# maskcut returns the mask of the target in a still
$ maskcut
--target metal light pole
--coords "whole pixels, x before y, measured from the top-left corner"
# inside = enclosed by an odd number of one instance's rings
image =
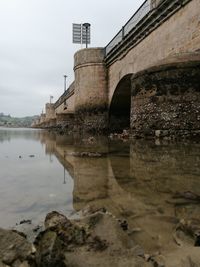
[[[64,77],[64,93],[66,90],[66,80],[68,76],[66,75],[62,76]]]
[[[53,96],[50,95],[50,104],[53,102],[51,102],[53,98]]]
[[[88,46],[88,30],[91,25],[89,24],[91,23],[84,23],[83,25],[86,29],[86,49]]]

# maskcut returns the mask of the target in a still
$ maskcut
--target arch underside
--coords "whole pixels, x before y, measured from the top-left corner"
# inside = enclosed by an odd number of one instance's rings
[[[118,84],[116,88],[110,105],[109,112],[109,127],[110,131],[115,132],[120,132],[124,130],[122,129],[129,129],[130,127],[130,117],[131,97],[131,78],[132,74],[129,74],[124,77],[121,80]]]

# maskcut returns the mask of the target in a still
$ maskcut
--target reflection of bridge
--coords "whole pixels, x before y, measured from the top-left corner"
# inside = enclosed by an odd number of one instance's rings
[[[59,161],[64,167],[74,181],[73,200],[74,209],[78,211],[83,208],[88,204],[94,205],[96,208],[104,206],[108,207],[116,213],[120,205],[126,205],[127,207],[131,205],[129,193],[124,191],[124,190],[118,183],[114,175],[112,165],[115,168],[114,172],[118,177],[118,171],[121,168],[115,163],[115,159],[112,160],[112,164],[108,155],[108,145],[107,140],[100,139],[97,144],[89,145],[86,143],[81,143],[75,144],[73,138],[66,136],[62,136],[43,131],[39,133],[41,142],[45,144],[46,154],[55,155]],[[105,156],[98,158],[73,156],[78,152],[82,152],[82,151],[103,153]],[[130,176],[130,166],[127,166],[127,177]],[[119,204],[122,199],[124,203]],[[124,163],[121,167],[124,169]],[[128,152],[129,150],[129,146],[127,146]],[[139,208],[141,206],[137,203]]]
[[[51,126],[64,126],[70,128],[101,131],[108,129],[117,130],[130,127],[134,135],[149,135],[160,134],[164,129],[164,135],[169,132],[185,134],[193,133],[200,128],[199,114],[200,110],[199,102],[200,98],[199,86],[200,82],[200,33],[199,29],[200,21],[199,13],[200,7],[200,0],[146,0],[139,9],[117,34],[105,48],[96,48],[82,49],[75,54],[74,64],[75,80],[69,88],[58,100],[55,104],[46,104],[46,111],[34,125],[40,127]]]
[[[40,139],[46,148],[46,153],[54,154],[63,165],[74,181],[73,196],[73,206],[76,211],[89,207],[95,210],[104,207],[118,218],[127,219],[130,229],[137,229],[134,233],[134,241],[140,244],[147,243],[152,249],[156,244],[159,246],[174,246],[174,241],[172,238],[172,232],[174,228],[174,223],[181,218],[198,218],[199,214],[196,203],[191,209],[191,203],[184,205],[185,201],[180,205],[174,207],[173,202],[169,205],[169,200],[174,201],[171,197],[177,192],[181,192],[190,191],[200,195],[199,176],[200,169],[199,156],[199,146],[185,143],[180,145],[175,144],[156,146],[152,142],[136,141],[130,143],[119,143],[97,140],[97,143],[89,144],[84,141],[77,140],[67,136],[59,136],[54,133],[40,131]],[[73,152],[83,152],[81,151],[99,152],[104,154],[105,156],[99,158],[81,157],[74,156]]]
[[[72,137],[66,136],[61,136],[51,133],[40,131],[40,141],[45,144],[46,149],[46,153],[55,155],[70,175],[74,181],[73,202],[75,210],[80,210],[88,204],[98,207],[104,206],[114,211],[123,213],[123,209],[140,213],[142,209],[146,209],[146,206],[166,205],[166,195],[180,191],[183,192],[188,190],[200,194],[199,188],[199,182],[196,178],[200,170],[199,157],[199,147],[194,145],[192,151],[190,143],[181,146],[174,145],[164,146],[156,146],[151,143],[140,142],[140,141],[130,144],[118,144],[112,143],[108,144],[107,140],[98,139],[96,144],[90,144],[82,142],[76,142]],[[73,156],[78,152],[84,152],[82,151],[103,153],[105,156],[97,158]]]
[[[174,241],[172,238],[172,232],[174,228],[174,222],[181,218],[198,218],[199,214],[196,204],[191,209],[191,204],[178,206],[169,203],[168,201],[173,200],[172,196],[177,192],[181,192],[190,191],[200,195],[200,189],[198,176],[200,171],[199,154],[199,145],[191,147],[191,143],[186,144],[179,146],[174,144],[166,146],[158,146],[142,141],[136,141],[131,144],[125,143],[117,144],[97,141],[95,144],[88,144],[80,141],[76,142],[71,138],[48,133],[42,137],[43,131],[41,131],[41,138],[46,147],[46,152],[54,154],[63,165],[74,181],[73,196],[73,206],[75,211],[86,210],[97,210],[103,207],[118,218],[128,220],[129,229],[137,229],[133,233],[134,241],[146,247],[151,248],[174,246]],[[99,158],[83,157],[74,156],[73,152],[81,152],[84,151],[103,152],[104,156]]]

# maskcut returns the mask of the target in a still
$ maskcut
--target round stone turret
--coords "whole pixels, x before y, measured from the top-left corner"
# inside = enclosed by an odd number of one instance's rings
[[[74,59],[75,85],[75,114],[77,114],[77,120],[84,120],[84,124],[88,131],[97,128],[106,128],[107,126],[107,77],[106,68],[104,62],[104,48],[89,48],[80,50],[75,54]]]

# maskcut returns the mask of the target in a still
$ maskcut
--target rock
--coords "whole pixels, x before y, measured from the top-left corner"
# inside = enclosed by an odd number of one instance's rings
[[[122,133],[111,133],[109,136],[110,139],[117,139],[124,140],[124,142],[127,138],[128,140],[130,135],[128,130],[124,129]]]
[[[181,198],[194,201],[200,202],[200,195],[197,194],[190,191],[185,191],[187,192],[176,192],[173,197],[174,198]]]
[[[188,256],[186,258],[181,260],[181,267],[198,267],[200,264],[199,259],[195,259],[194,257]]]
[[[158,139],[161,135],[161,130],[155,130],[155,135]]]
[[[200,257],[199,248],[191,247],[186,246],[180,250],[178,250],[166,255],[165,260],[166,258],[166,265],[164,266],[171,267],[199,267],[200,265]]]
[[[40,231],[44,230],[42,224],[41,226],[32,224],[32,221],[30,224],[30,221],[26,222],[21,221],[23,222],[21,223],[22,224],[18,223],[17,223],[13,230],[13,231],[17,231],[17,233],[19,233],[25,237],[30,243],[34,243],[33,242],[35,239],[37,235]]]
[[[125,220],[121,222],[120,220],[120,225],[123,230],[126,231],[128,230],[128,224],[126,220]]]
[[[195,240],[199,235],[200,231],[200,220],[196,219],[185,220],[183,219],[177,224],[176,229],[176,231],[182,231],[184,234],[189,236]]]
[[[149,261],[151,259],[151,255],[149,254],[144,254],[143,257],[144,257],[145,261]]]
[[[70,219],[69,221],[65,216],[61,214],[56,211],[51,211],[53,212],[48,213],[45,219],[45,229],[56,227],[67,227],[71,225]]]
[[[41,267],[67,267],[71,266],[82,267],[92,267],[96,266],[103,267],[118,266],[122,267],[151,266],[140,257],[140,259],[136,254],[135,245],[127,233],[120,226],[117,219],[106,212],[98,211],[77,221],[71,221],[61,214],[56,212],[52,212],[47,215],[45,222],[45,231],[41,232],[35,241],[37,251],[36,255],[37,265]],[[144,253],[142,250],[142,256]]]
[[[50,231],[45,231],[40,233],[35,241],[35,245],[37,249],[36,256],[36,260],[37,266],[43,267],[58,266],[62,266],[62,260],[61,245],[57,240],[57,235],[55,232],[48,230]]]
[[[35,249],[32,244],[28,242],[22,234],[15,231],[1,229],[0,227],[0,266],[10,266],[14,267],[23,266],[28,266],[26,267],[34,266],[35,256]]]
[[[166,266],[165,263],[165,259],[163,255],[157,255],[159,256],[152,257],[151,260],[153,262],[153,266],[156,267],[165,267]]]
[[[34,231],[32,232],[38,232],[42,227],[39,225],[35,226],[32,230]]]
[[[33,222],[30,220],[22,220],[22,222],[21,220],[19,224],[31,224]]]
[[[200,234],[199,232],[196,236],[195,242],[194,246],[196,247],[200,247]]]
[[[122,138],[127,139],[129,138],[129,131],[124,129],[122,133]]]
[[[104,156],[100,153],[96,152],[74,152],[70,154],[75,157],[96,157],[94,158],[98,157],[100,157]]]
[[[96,141],[95,137],[92,136],[86,139],[83,139],[83,142],[87,144],[92,144],[96,143]]]
[[[162,138],[160,137],[165,138],[166,138],[167,141],[168,139],[168,138],[167,138],[169,134],[169,131],[167,130],[155,130],[155,137],[158,138]],[[170,140],[170,137],[169,139]]]
[[[84,217],[89,216],[92,214],[96,213],[97,212],[101,212],[106,213],[107,211],[105,207],[98,208],[94,206],[88,205],[84,207],[81,212],[82,212],[82,214]]]

